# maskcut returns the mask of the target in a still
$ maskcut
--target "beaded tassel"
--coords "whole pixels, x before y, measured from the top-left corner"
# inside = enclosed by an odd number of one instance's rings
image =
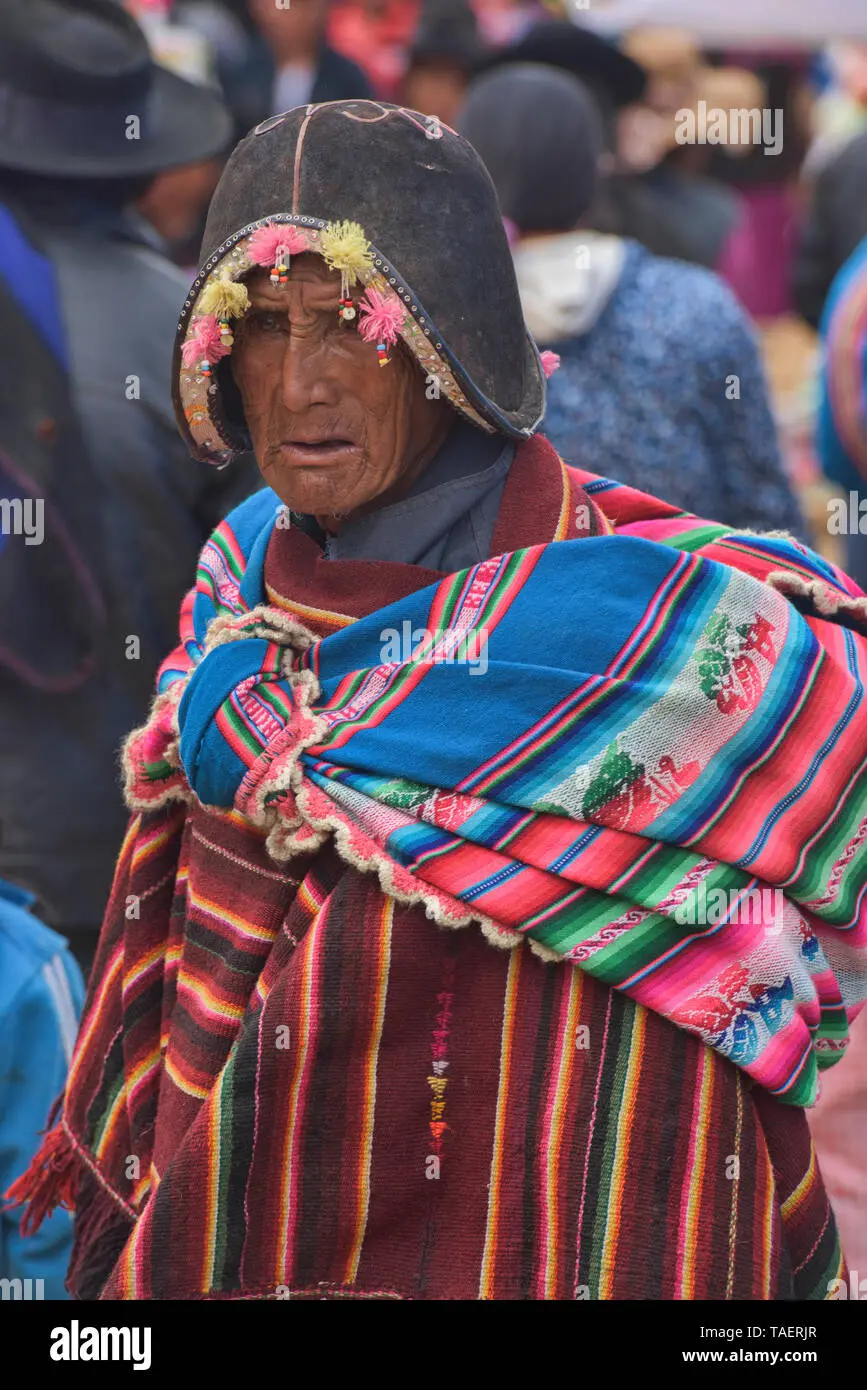
[[[388,347],[396,344],[405,316],[405,311],[397,298],[388,292],[382,293],[370,287],[360,303],[362,317],[359,327],[360,336],[367,342],[376,343],[379,366],[384,366],[391,360],[388,354]]]
[[[373,255],[365,233],[359,224],[351,221],[332,222],[323,230],[320,240],[322,255],[329,268],[340,272],[341,278],[341,300],[347,300],[350,286],[373,267]]]
[[[270,267],[270,282],[274,287],[287,285],[289,278],[289,261],[292,254],[300,254],[308,250],[308,235],[292,225],[285,224],[267,223],[251,237],[248,247],[248,255],[254,264]]]
[[[182,360],[185,367],[190,368],[197,367],[205,377],[211,377],[213,365],[222,359],[230,349],[223,344],[220,325],[214,315],[200,315],[194,321],[187,339],[182,348]]]

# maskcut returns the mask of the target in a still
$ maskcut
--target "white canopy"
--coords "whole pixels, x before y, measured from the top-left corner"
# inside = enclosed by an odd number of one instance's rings
[[[736,47],[772,42],[788,45],[822,46],[827,42],[846,38],[867,40],[867,0],[566,0],[576,22],[605,34],[615,34],[633,27],[655,25],[680,27],[688,30],[702,43]]]

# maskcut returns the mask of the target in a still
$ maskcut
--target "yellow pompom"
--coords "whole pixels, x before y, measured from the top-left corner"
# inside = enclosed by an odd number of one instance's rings
[[[248,311],[250,303],[247,287],[242,283],[234,282],[227,278],[222,277],[208,285],[202,294],[196,310],[202,314],[212,314],[219,320],[241,317]]]
[[[322,255],[329,268],[340,271],[343,297],[348,294],[349,286],[356,282],[362,272],[372,269],[373,257],[370,245],[362,227],[357,222],[344,221],[328,224],[321,234]]]

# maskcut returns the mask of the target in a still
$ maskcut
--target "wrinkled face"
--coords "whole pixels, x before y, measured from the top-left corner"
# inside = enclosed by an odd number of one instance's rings
[[[252,306],[237,326],[231,363],[259,467],[266,482],[290,509],[319,517],[332,531],[340,528],[333,520],[394,500],[408,488],[441,445],[455,417],[446,399],[427,400],[423,373],[401,345],[389,349],[390,362],[380,367],[376,345],[364,342],[357,330],[358,320],[347,322],[339,317],[340,279],[316,254],[292,256],[288,285],[274,287],[264,269],[247,280]],[[351,292],[355,303],[363,291],[356,285]]]

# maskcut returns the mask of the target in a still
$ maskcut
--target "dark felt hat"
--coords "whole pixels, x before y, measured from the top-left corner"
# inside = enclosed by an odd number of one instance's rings
[[[77,178],[129,178],[208,158],[225,148],[231,134],[231,120],[219,95],[176,76],[153,63],[142,28],[115,0],[0,0],[0,168],[50,177]]]
[[[409,67],[415,67],[427,64],[450,63],[470,73],[480,66],[489,52],[479,39],[476,15],[467,0],[422,0],[418,23],[412,41],[409,54]]]
[[[611,43],[594,32],[564,20],[546,20],[533,25],[519,41],[493,55],[486,66],[492,67],[513,63],[529,63],[544,64],[562,69],[585,81],[606,104],[616,107],[630,105],[640,99],[646,86],[647,76],[643,68]]]
[[[369,248],[369,263],[357,279],[366,291],[385,295],[401,320],[400,337],[423,371],[437,378],[441,393],[478,426],[518,438],[532,435],[545,411],[545,381],[536,345],[525,326],[509,247],[491,178],[471,144],[434,118],[384,103],[356,100],[300,107],[266,121],[236,146],[212,201],[205,232],[201,268],[184,307],[177,337],[174,372],[176,408],[180,428],[195,456],[221,465],[250,446],[228,360],[220,361],[209,377],[197,359],[196,340],[222,316],[220,295],[235,296],[255,264],[258,247],[279,228],[303,244],[294,248],[327,255],[334,228],[351,222]]]

